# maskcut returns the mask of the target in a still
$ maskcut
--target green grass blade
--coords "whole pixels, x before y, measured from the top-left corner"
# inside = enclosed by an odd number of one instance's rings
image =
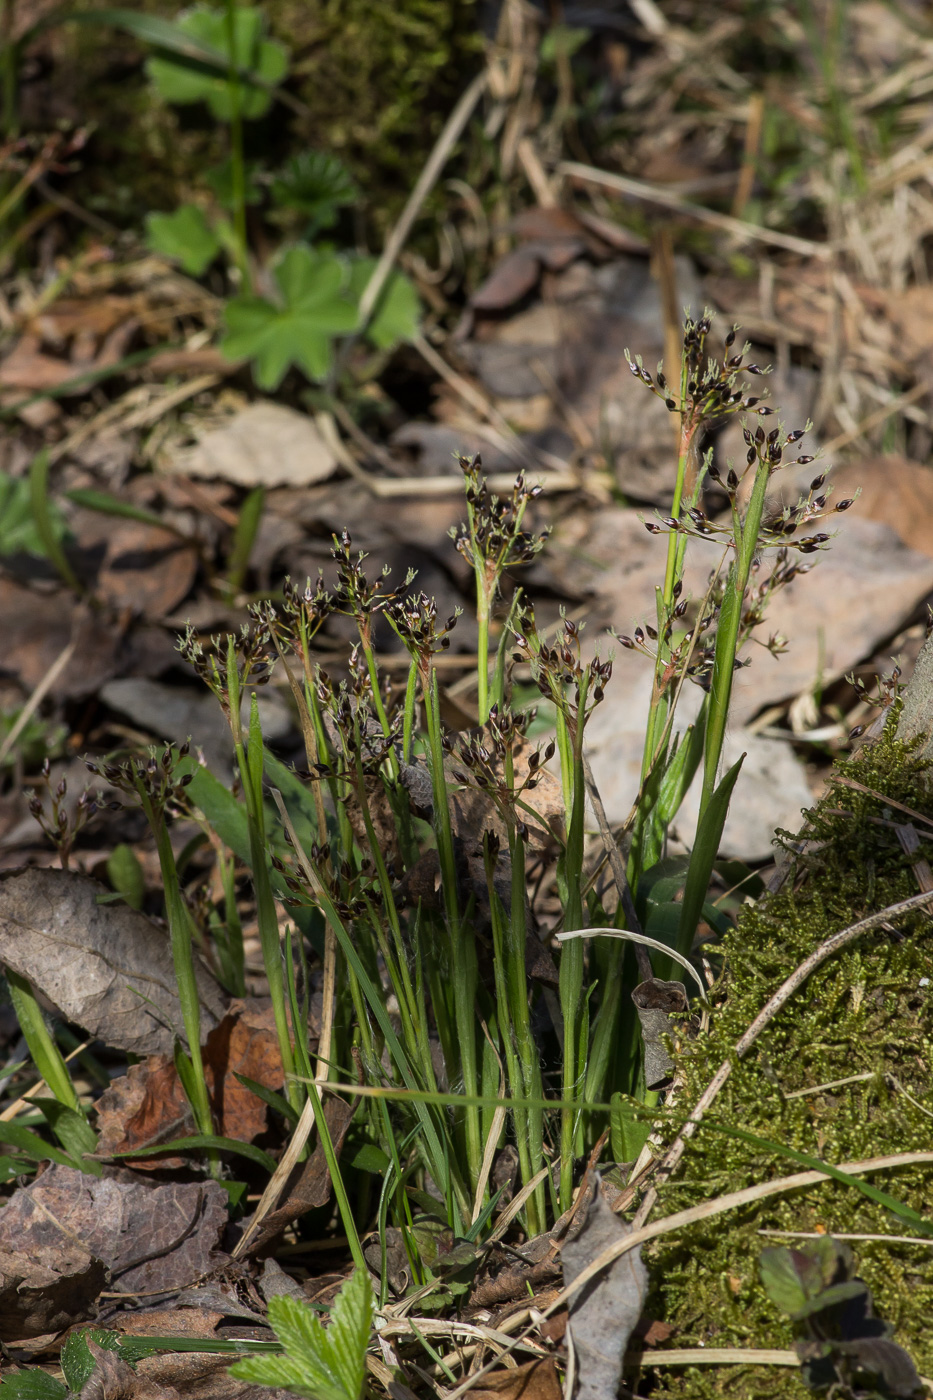
[[[66,585],[79,595],[85,591],[70,565],[54,527],[50,508],[48,479],[50,466],[50,457],[47,449],[42,449],[34,458],[29,470],[30,500],[34,524],[44,552]]]
[[[721,780],[700,819],[687,873],[676,948],[682,957],[689,957],[697,927],[707,895],[709,882],[718,850],[733,790],[744,760],[744,753]]]
[[[114,1160],[128,1158],[133,1159],[150,1157],[169,1152],[182,1152],[188,1150],[203,1150],[228,1152],[244,1157],[261,1166],[271,1174],[275,1171],[277,1164],[274,1158],[262,1149],[252,1144],[213,1134],[194,1134],[154,1146],[110,1154]]]

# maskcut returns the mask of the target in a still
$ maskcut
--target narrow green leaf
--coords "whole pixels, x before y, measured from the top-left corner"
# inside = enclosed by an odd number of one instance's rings
[[[678,951],[685,957],[689,956],[703,906],[706,901],[709,882],[719,847],[732,793],[744,760],[744,753],[721,780],[699,822],[685,884],[678,937]]]
[[[65,584],[77,594],[83,593],[84,589],[74,572],[64,552],[50,499],[48,482],[50,465],[49,451],[43,448],[34,458],[29,470],[30,501],[35,528],[42,545],[43,552],[52,563]]]
[[[145,879],[141,863],[132,848],[125,843],[119,843],[114,849],[107,862],[106,869],[107,876],[117,896],[122,897],[129,906],[138,911],[142,910],[145,897]]]
[[[297,1124],[299,1117],[298,1113],[282,1094],[270,1089],[254,1080],[235,1071],[233,1076],[244,1086],[277,1112],[283,1115],[291,1124]]]
[[[0,1142],[10,1147],[29,1159],[38,1162],[47,1160],[76,1169],[79,1164],[64,1152],[48,1143],[32,1130],[13,1123],[0,1121]]]
[[[84,1155],[96,1152],[98,1144],[97,1134],[86,1119],[84,1113],[54,1099],[34,1098],[33,1103],[39,1108],[55,1135],[80,1169],[87,1174],[98,1176],[102,1175],[102,1164]]]
[[[151,1157],[169,1152],[183,1152],[189,1150],[212,1150],[229,1152],[246,1158],[261,1166],[271,1174],[275,1171],[277,1164],[274,1158],[257,1146],[237,1140],[211,1134],[197,1134],[180,1138],[156,1146],[112,1154],[114,1159]]]

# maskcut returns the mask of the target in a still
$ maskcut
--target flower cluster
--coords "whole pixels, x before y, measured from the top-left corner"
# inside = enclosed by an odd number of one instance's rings
[[[85,760],[86,769],[114,788],[148,805],[159,815],[185,813],[188,809],[186,790],[193,779],[193,773],[188,772],[179,776],[177,770],[179,763],[189,756],[190,740],[176,748],[169,743],[159,756],[155,748],[150,749],[147,756],[131,757],[119,763],[111,763],[101,760]]]
[[[526,611],[519,620],[515,638],[518,648],[513,654],[513,661],[530,664],[534,681],[543,695],[552,701],[565,716],[571,733],[577,733],[591,711],[604,698],[605,686],[612,675],[612,661],[598,658],[584,665],[580,658],[580,629],[577,623],[566,617],[562,619],[562,635],[553,646],[542,640],[537,631],[532,612]]]
[[[504,569],[532,562],[543,547],[547,537],[547,531],[538,534],[522,529],[523,518],[528,504],[542,493],[542,486],[527,487],[523,473],[517,475],[510,498],[501,499],[489,493],[485,477],[481,475],[481,457],[477,455],[471,458],[459,457],[459,464],[465,475],[468,521],[449,531],[457,549],[474,570],[479,566],[490,580],[498,579]]]
[[[766,433],[760,425],[754,433],[746,427],[743,434],[747,446],[746,463],[741,473],[730,467],[725,480],[715,465],[708,466],[708,477],[724,489],[733,508],[732,516],[726,521],[714,521],[698,506],[688,507],[680,517],[660,516],[657,521],[645,521],[646,529],[653,534],[676,532],[694,538],[718,538],[731,548],[735,547],[736,521],[735,517],[736,501],[742,482],[749,472],[755,473],[763,466],[770,474],[785,465],[802,466],[814,461],[813,456],[802,454],[785,464],[784,453],[804,436],[806,429],[798,429],[782,436],[779,427]],[[785,507],[762,521],[758,542],[760,548],[792,548],[804,554],[813,553],[825,546],[831,536],[824,532],[792,539],[807,524],[848,510],[854,502],[854,498],[841,500],[834,506],[829,506],[829,491],[825,490],[826,472],[813,479],[806,495],[791,507]]]
[[[73,812],[69,812],[66,800],[68,788],[66,776],[62,775],[53,790],[50,760],[46,756],[41,767],[41,777],[49,798],[49,813],[46,812],[45,801],[34,789],[27,790],[28,810],[47,837],[58,850],[63,870],[67,869],[71,850],[80,831],[101,808],[102,798],[100,794],[93,795],[86,788],[79,797]]]
[[[721,360],[706,357],[706,341],[711,328],[711,313],[707,312],[698,320],[687,317],[684,334],[684,377],[682,391],[670,385],[660,365],[654,377],[645,368],[640,357],[626,356],[631,372],[664,402],[670,412],[678,412],[683,416],[685,436],[691,437],[696,428],[713,426],[740,412],[754,412],[763,417],[775,411],[760,402],[760,398],[748,394],[739,382],[741,375],[761,376],[769,371],[744,360],[751,348],[746,344],[740,353],[732,354],[738,329],[734,328],[726,335],[724,352]]]

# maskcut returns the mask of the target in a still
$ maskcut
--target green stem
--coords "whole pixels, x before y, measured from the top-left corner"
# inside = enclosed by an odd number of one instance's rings
[[[212,1115],[201,1050],[200,1003],[195,968],[191,918],[182,896],[173,852],[163,812],[154,805],[143,780],[140,776],[135,785],[155,840],[163,884],[174,968],[189,1056],[192,1068],[192,1107],[199,1133],[206,1135],[213,1134]]]
[[[459,1053],[458,1058],[466,1094],[475,1098],[478,1088],[476,1053],[476,1010],[477,970],[475,945],[461,918],[459,906],[457,871],[444,766],[444,757],[436,670],[433,666],[422,672],[422,677],[431,766],[435,829],[448,934],[450,940],[455,1027]],[[482,1161],[482,1143],[480,1113],[476,1105],[469,1105],[464,1114],[466,1153],[471,1190],[475,1187]]]
[[[234,232],[238,249],[237,262],[241,274],[244,292],[252,289],[247,246],[246,192],[241,101],[241,81],[239,76],[236,37],[236,0],[226,0],[226,26],[230,60],[227,82],[231,108],[230,129],[230,150]]]
[[[737,508],[733,506],[735,558],[729,572],[718,624],[710,690],[704,753],[704,768],[699,820],[703,817],[715,790],[727,724],[745,593],[758,542],[770,470],[768,462],[759,462],[744,522],[740,520]]]

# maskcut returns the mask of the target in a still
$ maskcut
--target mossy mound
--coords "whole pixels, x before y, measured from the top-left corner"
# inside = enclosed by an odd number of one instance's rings
[[[735,1068],[670,1184],[663,1188],[655,1218],[747,1186],[799,1171],[791,1161],[716,1132],[714,1122],[737,1126],[835,1164],[891,1154],[930,1150],[933,1139],[933,1091],[930,1071],[933,1036],[933,927],[927,914],[916,913],[862,937],[812,974]],[[693,1042],[679,1060],[688,1084],[676,1107],[685,1113],[778,986],[826,938],[860,919],[919,892],[918,881],[890,823],[911,821],[903,812],[885,805],[886,797],[933,818],[933,798],[914,745],[898,742],[890,724],[885,737],[836,769],[836,775],[853,779],[880,797],[834,782],[805,825],[806,852],[795,856],[783,890],[747,910],[724,943],[725,969],[710,1035]],[[793,1344],[790,1326],[769,1301],[758,1279],[761,1248],[794,1240],[762,1236],[761,1229],[848,1234],[908,1234],[891,1213],[855,1190],[829,1180],[721,1215],[660,1240],[647,1252],[655,1290],[648,1312],[673,1324],[672,1346],[787,1348]],[[910,1352],[921,1374],[933,1374],[933,1248],[928,1240],[917,1244],[852,1240],[859,1274],[873,1291],[877,1314],[895,1327],[894,1340]],[[681,1371],[658,1369],[656,1394],[683,1397],[799,1397],[808,1393],[795,1368],[711,1366]],[[933,1172],[924,1164],[870,1175],[865,1179],[927,1216],[933,1216]]]

